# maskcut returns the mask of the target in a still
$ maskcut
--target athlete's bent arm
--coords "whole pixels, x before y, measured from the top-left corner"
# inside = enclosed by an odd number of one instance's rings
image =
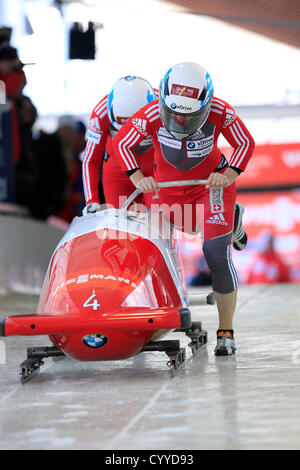
[[[104,155],[105,147],[108,135],[108,132],[105,125],[103,126],[102,122],[98,115],[93,111],[87,131],[86,138],[86,146],[82,163],[82,173],[84,193],[87,206],[93,203],[100,204],[98,191],[100,166]]]
[[[138,165],[133,149],[137,145],[144,140],[147,136],[151,135],[153,131],[151,123],[158,112],[158,100],[155,101],[147,105],[130,118],[117,134],[113,141],[113,147],[114,153],[118,156],[121,167],[127,174],[134,185],[144,193],[150,193],[159,190],[156,180],[152,177],[145,177]]]

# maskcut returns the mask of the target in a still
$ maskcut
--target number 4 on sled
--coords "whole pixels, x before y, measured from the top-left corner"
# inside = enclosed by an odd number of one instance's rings
[[[91,307],[94,309],[92,310],[97,310],[101,305],[96,298],[96,294],[92,294],[84,303],[83,306],[84,308]],[[91,300],[94,299],[93,301]]]

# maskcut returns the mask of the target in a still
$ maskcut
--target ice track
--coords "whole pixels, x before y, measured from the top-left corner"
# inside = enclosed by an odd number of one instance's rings
[[[234,358],[214,357],[215,335],[217,316],[215,306],[192,307],[193,320],[202,320],[203,328],[208,331],[208,342],[196,357],[192,357],[187,336],[174,332],[167,339],[181,338],[187,353],[187,360],[173,379],[166,364],[167,356],[163,353],[145,353],[125,361],[96,363],[77,362],[67,358],[55,362],[46,358],[39,375],[25,385],[19,383],[19,364],[25,359],[27,347],[51,345],[48,337],[13,337],[1,339],[0,386],[0,449],[105,449],[122,450],[143,449],[147,450],[220,449],[300,449],[300,288],[295,285],[286,285],[242,287],[239,292],[238,307],[235,322],[237,353]],[[0,315],[34,313],[38,297],[22,295],[8,295],[0,298]]]

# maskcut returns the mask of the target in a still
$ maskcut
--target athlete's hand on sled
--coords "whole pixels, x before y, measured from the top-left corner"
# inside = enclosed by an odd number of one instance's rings
[[[238,174],[236,171],[230,168],[226,168],[225,172],[223,173],[214,173],[214,172],[210,174],[207,180],[206,188],[218,188],[230,186],[234,181],[237,178]]]
[[[136,187],[142,191],[144,193],[150,193],[156,191],[156,192],[160,190],[156,181],[153,177],[144,177],[136,183]]]
[[[82,213],[85,217],[85,215],[97,212],[101,210],[101,205],[97,203],[91,203],[84,207],[83,211],[82,209]]]
[[[150,193],[155,191],[157,192],[160,190],[156,181],[153,177],[145,177],[140,169],[137,169],[130,177],[130,179],[135,186],[136,188],[140,189],[142,193]]]

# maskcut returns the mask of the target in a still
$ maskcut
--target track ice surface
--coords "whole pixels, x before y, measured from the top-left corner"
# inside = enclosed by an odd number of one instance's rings
[[[208,342],[197,356],[193,358],[185,334],[171,333],[166,339],[181,338],[187,354],[186,362],[173,379],[166,365],[168,357],[163,353],[144,353],[132,359],[117,362],[89,363],[65,359],[55,362],[48,357],[39,374],[25,385],[19,383],[19,364],[25,359],[27,347],[51,345],[48,337],[13,337],[1,339],[2,363],[6,352],[6,363],[0,365],[0,449],[100,449],[115,450],[152,449],[161,450],[206,449],[300,449],[300,285],[276,285],[272,286],[247,286],[240,288],[235,324],[237,356],[215,358],[214,353],[217,315],[215,306],[192,307],[193,320],[202,320],[203,328],[208,331]],[[0,298],[1,316],[35,312],[37,297],[22,295],[8,295]]]

